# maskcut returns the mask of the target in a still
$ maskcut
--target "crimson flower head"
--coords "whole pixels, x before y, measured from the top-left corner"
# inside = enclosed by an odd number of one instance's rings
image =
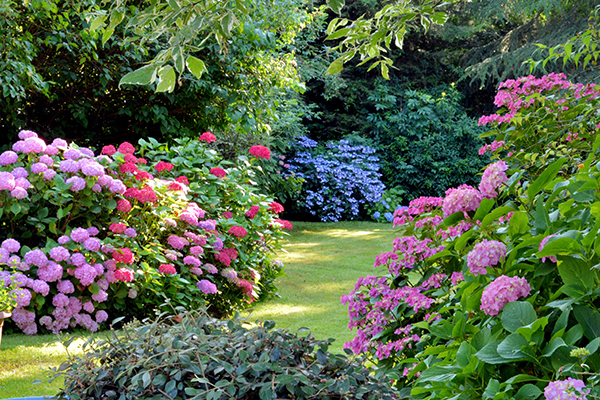
[[[120,172],[124,174],[124,173],[129,172],[133,172],[138,171],[138,167],[134,163],[128,162],[126,163],[125,163],[120,166]]]
[[[231,212],[223,212],[222,216],[226,219],[229,219],[233,218],[233,213]]]
[[[274,222],[281,225],[284,229],[289,229],[289,230],[293,229],[293,225],[288,221],[287,220],[275,219]]]
[[[217,167],[213,167],[215,168],[211,168],[209,172],[219,178],[222,178],[226,176],[227,175],[226,171],[221,168]]]
[[[135,148],[134,147],[131,143],[127,142],[124,142],[119,146],[118,151],[123,154],[132,154],[135,152]]]
[[[123,248],[115,250],[114,250],[112,254],[113,255],[113,259],[118,262],[122,262],[132,264],[134,260],[134,257],[132,251],[128,248]]]
[[[161,172],[165,170],[170,171],[174,168],[173,164],[162,161],[160,161],[154,167],[157,172]]]
[[[133,281],[134,276],[133,272],[126,268],[119,268],[121,269],[117,269],[114,273],[114,278],[120,281],[125,282],[129,282]]]
[[[252,146],[249,150],[249,153],[257,158],[270,159],[271,155],[270,151],[267,147],[259,145],[254,145],[256,146]]]
[[[252,219],[256,216],[260,209],[260,206],[251,206],[249,210],[244,214],[251,219]]]
[[[104,146],[102,149],[102,154],[107,155],[109,156],[114,154],[117,151],[115,147],[111,145],[107,145],[109,146]]]
[[[188,185],[189,185],[189,181],[187,177],[185,176],[180,176],[176,178],[175,181]]]
[[[278,214],[284,211],[284,207],[279,203],[277,202],[273,202],[268,205],[270,206],[269,211],[271,211],[274,213]]]
[[[240,226],[232,226],[227,232],[241,239],[242,238],[244,238],[247,234],[247,233],[246,229]]]
[[[165,274],[176,274],[176,270],[174,266],[171,264],[161,264],[159,267],[159,272]]]
[[[208,143],[210,143],[216,141],[216,136],[210,132],[204,132],[199,138],[200,141],[205,141]]]
[[[171,182],[168,187],[169,190],[175,191],[179,191],[183,190],[183,188],[179,182]]]

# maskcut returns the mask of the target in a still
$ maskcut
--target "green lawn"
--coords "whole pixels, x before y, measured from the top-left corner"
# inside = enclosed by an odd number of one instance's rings
[[[280,252],[279,257],[285,264],[286,276],[279,279],[278,285],[280,298],[258,305],[248,320],[275,320],[276,327],[289,329],[293,331],[301,327],[309,327],[317,339],[337,338],[331,351],[342,352],[343,342],[353,339],[353,332],[347,329],[348,319],[347,307],[340,302],[340,297],[352,290],[359,277],[379,273],[373,267],[375,255],[391,250],[395,229],[389,224],[381,224],[364,222],[310,223],[295,222],[290,238],[284,245],[285,252]]]
[[[353,332],[347,330],[348,316],[346,307],[340,303],[340,297],[352,290],[358,277],[381,272],[373,269],[375,255],[391,250],[395,231],[390,225],[364,222],[320,223],[294,222],[294,228],[277,257],[285,263],[285,276],[280,278],[278,283],[280,298],[256,306],[248,318],[251,322],[258,320],[275,320],[277,328],[284,328],[294,331],[301,327],[308,327],[318,339],[336,338],[332,351],[341,352],[344,342],[353,338]],[[67,358],[67,353],[56,336],[50,335],[29,336],[17,334],[3,336],[0,351],[0,398],[50,395],[57,392],[62,382],[31,384],[36,380],[44,378],[44,371],[57,366]],[[82,340],[73,344],[68,348],[71,353],[81,352]]]

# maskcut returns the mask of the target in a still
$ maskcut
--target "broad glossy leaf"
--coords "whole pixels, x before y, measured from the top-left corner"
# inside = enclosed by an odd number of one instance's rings
[[[600,313],[592,308],[582,305],[575,305],[573,308],[573,312],[576,319],[583,328],[583,332],[589,340],[593,340],[600,337]]]
[[[537,319],[537,315],[533,307],[530,303],[521,301],[517,301],[506,304],[502,312],[501,320],[504,328],[511,333],[515,333],[517,329],[531,324]]]

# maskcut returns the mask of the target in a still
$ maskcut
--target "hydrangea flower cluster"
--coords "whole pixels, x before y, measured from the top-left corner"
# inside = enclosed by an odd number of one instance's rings
[[[492,199],[498,196],[498,188],[508,180],[508,178],[505,172],[508,168],[508,165],[503,161],[498,161],[487,166],[484,172],[478,189],[485,198]]]
[[[565,380],[559,381],[554,381],[549,383],[544,390],[544,396],[546,400],[587,400],[587,395],[590,390],[586,388],[584,382],[578,379],[569,378]]]
[[[353,220],[359,215],[361,205],[368,203],[376,203],[380,201],[386,186],[380,181],[379,164],[379,158],[374,156],[375,150],[365,146],[353,146],[346,140],[326,143],[325,146],[314,146],[313,141],[305,137],[300,137],[297,143],[297,151],[294,157],[289,160],[290,172],[305,180],[298,204],[301,208],[325,221]]]
[[[503,243],[498,241],[483,239],[482,241],[476,244],[468,254],[467,259],[467,264],[470,272],[476,276],[479,274],[485,275],[487,273],[486,268],[499,264],[506,256],[507,252],[506,245]]]
[[[444,218],[454,213],[459,212],[465,213],[469,211],[475,211],[479,206],[483,198],[482,194],[476,189],[468,185],[462,185],[457,188],[448,189],[446,192],[446,196],[443,201],[442,209]]]
[[[502,275],[492,281],[484,290],[481,299],[481,308],[486,314],[491,316],[496,315],[503,309],[506,304],[517,300],[520,298],[528,296],[531,290],[529,284],[525,278],[517,277],[510,277]]]

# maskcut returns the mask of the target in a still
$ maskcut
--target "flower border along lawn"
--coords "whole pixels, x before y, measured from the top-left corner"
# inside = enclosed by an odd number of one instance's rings
[[[285,263],[285,276],[279,278],[277,284],[280,297],[258,305],[252,310],[242,314],[248,317],[249,322],[271,320],[276,321],[276,327],[293,331],[306,326],[317,339],[336,338],[330,351],[341,352],[343,343],[353,338],[354,333],[347,329],[348,319],[347,308],[339,302],[341,296],[351,291],[359,277],[377,273],[373,268],[375,255],[391,250],[395,230],[391,224],[362,222],[318,223],[294,222],[294,228],[283,242],[283,250],[279,251],[277,258]],[[38,335],[8,334],[3,337],[0,349],[0,398],[52,395],[57,392],[63,381],[59,379],[51,383],[46,382],[49,375],[43,371],[58,366],[67,358],[67,352],[55,335]],[[69,352],[77,354],[81,352],[82,340],[69,346]],[[40,379],[45,381],[37,386],[32,383]],[[85,332],[83,336],[88,336],[90,332]]]
[[[330,350],[334,352],[341,352],[343,344],[354,337],[354,332],[347,329],[348,319],[347,307],[340,302],[340,297],[353,289],[359,277],[383,273],[374,269],[375,256],[387,251],[391,251],[396,230],[391,224],[362,222],[315,223],[295,222],[289,238],[283,241],[283,251],[279,251],[278,258],[285,263],[284,271],[286,276],[279,278],[277,283],[278,291],[281,297],[256,306],[251,314],[246,312],[249,322],[271,320],[276,321],[276,327],[294,331],[302,327],[308,327],[317,339],[335,338],[336,340]]]

